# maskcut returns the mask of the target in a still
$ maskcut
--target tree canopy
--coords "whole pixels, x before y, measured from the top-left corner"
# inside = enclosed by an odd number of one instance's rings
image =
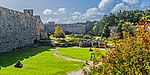
[[[111,13],[108,15],[104,15],[104,17],[98,22],[96,22],[98,23],[94,25],[93,30],[93,34],[100,35],[101,31],[103,33],[103,37],[109,37],[107,36],[111,33],[109,32],[110,30],[108,29],[107,28],[115,26],[118,27],[115,29],[119,29],[116,31],[121,35],[122,35],[122,31],[121,27],[122,29],[122,24],[125,24],[123,23],[128,22],[134,26],[134,23],[135,25],[137,21],[138,23],[142,17],[144,17],[149,20],[150,13],[150,9],[148,9],[143,11],[141,10],[126,10],[115,13]],[[126,27],[128,26],[130,25],[126,25]]]
[[[55,27],[54,37],[57,38],[65,38],[65,35],[61,27],[60,26],[56,26],[58,27]]]

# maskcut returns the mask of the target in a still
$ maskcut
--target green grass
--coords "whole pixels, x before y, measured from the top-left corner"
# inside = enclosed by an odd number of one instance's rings
[[[89,49],[91,48],[81,48],[76,47],[72,48],[60,48],[58,54],[61,55],[73,58],[78,59],[85,60],[89,60],[91,56],[92,55],[90,54],[95,52],[90,52]],[[99,51],[103,54],[106,54],[107,50],[101,50]],[[95,50],[94,47],[93,50]]]
[[[61,59],[58,58],[53,56],[52,53],[54,50],[55,49],[50,49],[50,47],[48,47],[44,46],[46,47],[42,47],[36,48],[26,49],[14,51],[7,53],[1,53],[0,56],[0,66],[4,66],[0,71],[0,75],[65,75],[70,72],[78,69],[81,68],[83,63],[74,62]],[[14,63],[18,60],[22,60],[20,61],[22,62],[24,67],[20,69],[16,68],[13,67]]]

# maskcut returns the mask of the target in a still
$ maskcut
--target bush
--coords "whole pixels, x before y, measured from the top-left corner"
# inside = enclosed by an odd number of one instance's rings
[[[148,16],[144,17],[148,20],[150,20],[150,16]]]
[[[74,38],[83,38],[85,36],[82,34],[76,34],[75,33]]]
[[[79,38],[73,38],[67,41],[71,42],[80,42],[81,39]]]
[[[96,68],[93,68],[91,72],[88,74],[92,74],[90,75],[97,73],[101,75],[149,75],[150,73],[150,34],[146,27],[139,27],[139,29],[138,27],[134,37],[133,37],[127,33],[123,32],[125,39],[119,40],[117,40],[115,44],[115,48],[110,50],[109,53],[105,56],[101,56],[101,54],[98,55],[103,58],[98,60],[103,62],[104,63]]]
[[[84,39],[82,40],[81,40],[79,44],[81,48],[82,47],[92,47],[92,45],[91,40],[88,40]]]
[[[65,34],[63,33],[61,33],[57,35],[54,35],[55,38],[65,38]]]
[[[73,38],[75,35],[76,34],[70,34],[69,37]]]
[[[91,36],[87,35],[86,35],[82,38],[85,39],[91,39]]]
[[[69,46],[71,47],[74,46],[78,46],[80,44],[76,42],[69,42]]]

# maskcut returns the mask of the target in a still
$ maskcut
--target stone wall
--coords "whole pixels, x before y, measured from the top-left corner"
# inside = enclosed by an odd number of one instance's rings
[[[37,19],[37,18],[26,13],[21,12],[17,11],[2,7],[0,7],[0,52],[4,52],[9,51],[11,50],[20,48],[32,45],[33,44],[35,40],[39,40],[40,38],[40,28],[42,24],[39,23],[42,23],[40,19]]]
[[[54,24],[54,22],[49,22],[51,23],[46,24],[46,30],[50,33],[54,33],[55,29],[56,26],[60,26],[62,28],[63,32],[67,32],[65,31],[75,34],[85,34],[86,32],[85,26],[81,24]]]

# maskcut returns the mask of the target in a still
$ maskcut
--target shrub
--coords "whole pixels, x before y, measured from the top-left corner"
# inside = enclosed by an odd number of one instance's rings
[[[74,38],[68,41],[71,41],[74,42],[72,41],[76,42],[80,42],[81,38]]]
[[[148,20],[150,20],[150,16],[148,16],[144,17]]]
[[[91,39],[91,36],[87,35],[86,35],[82,38],[85,39]]]
[[[92,47],[91,40],[88,40],[85,39],[81,40],[79,44],[81,48],[82,47]]]
[[[65,35],[70,35],[71,33],[72,32],[65,31]]]
[[[101,60],[103,64],[97,67],[93,68],[91,72],[88,74],[93,74],[97,73],[101,75],[149,75],[150,73],[150,34],[146,27],[138,27],[135,33],[136,35],[133,37],[128,33],[123,32],[125,38],[121,40],[117,40],[115,44],[115,48],[108,52],[109,53],[105,56],[101,56],[101,54],[98,55],[102,57],[103,58],[99,59],[100,62]]]
[[[80,44],[77,42],[69,42],[69,46],[71,47],[74,46],[78,46]]]
[[[73,34],[68,35],[72,38],[76,35],[74,34]]]
[[[82,34],[76,34],[75,33],[74,38],[83,38],[85,36]]]

